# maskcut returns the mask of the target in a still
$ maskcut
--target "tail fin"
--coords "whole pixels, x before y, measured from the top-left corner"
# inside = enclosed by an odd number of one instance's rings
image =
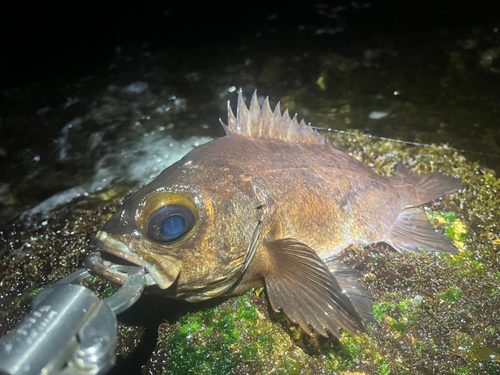
[[[405,207],[416,207],[436,199],[444,195],[452,193],[460,189],[462,185],[460,180],[452,177],[446,176],[438,172],[431,173],[421,176],[411,172],[401,163],[398,163],[395,171],[393,175],[390,179],[392,186],[403,192],[406,192]]]

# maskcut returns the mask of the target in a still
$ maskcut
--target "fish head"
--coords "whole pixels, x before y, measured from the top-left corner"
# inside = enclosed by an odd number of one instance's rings
[[[222,157],[210,158],[211,151],[214,147],[220,150],[220,142],[213,141],[194,150],[181,160],[165,170],[154,180],[129,197],[97,234],[97,246],[107,252],[145,268],[160,289],[167,289],[167,295],[192,301],[208,299],[225,293],[240,276],[251,236],[256,223],[252,192],[247,182],[238,177],[242,173],[231,166],[231,162]]]

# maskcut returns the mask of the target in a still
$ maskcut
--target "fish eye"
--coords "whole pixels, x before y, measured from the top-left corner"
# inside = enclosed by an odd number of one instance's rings
[[[172,204],[160,208],[153,213],[146,222],[146,231],[151,240],[161,244],[173,244],[181,240],[186,234],[190,232],[194,225],[195,221],[195,217],[188,207],[182,205]]]
[[[184,233],[186,226],[186,221],[184,217],[178,214],[174,214],[169,216],[162,221],[160,228],[160,232],[163,237],[170,239],[175,239]]]

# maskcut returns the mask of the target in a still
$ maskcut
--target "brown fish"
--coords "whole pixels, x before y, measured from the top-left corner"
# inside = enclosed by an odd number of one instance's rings
[[[144,267],[158,286],[169,296],[195,302],[223,295],[235,295],[256,287],[265,286],[274,311],[281,311],[310,334],[312,329],[325,336],[327,330],[337,336],[339,327],[353,333],[363,331],[366,322],[372,321],[370,296],[358,281],[356,272],[334,258],[340,251],[350,245],[365,245],[376,242],[385,242],[398,251],[424,249],[452,253],[457,252],[451,240],[433,230],[423,209],[418,206],[458,190],[462,186],[457,179],[435,172],[420,177],[399,164],[391,178],[380,177],[364,164],[333,147],[327,139],[302,122],[290,118],[287,110],[281,115],[279,104],[272,113],[267,98],[260,108],[255,92],[247,110],[240,92],[236,117],[228,106],[229,124],[223,125],[227,135],[196,148],[126,200],[97,236],[99,246],[108,252]]]

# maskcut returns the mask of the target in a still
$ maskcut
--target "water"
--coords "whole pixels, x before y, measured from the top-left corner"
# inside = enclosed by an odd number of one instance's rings
[[[104,190],[118,183],[134,183],[141,185],[148,183],[164,169],[180,159],[193,148],[210,140],[210,137],[194,136],[179,140],[172,138],[174,123],[166,123],[158,119],[155,123],[146,127],[142,123],[150,120],[150,116],[144,114],[141,108],[142,96],[148,96],[148,100],[156,100],[151,93],[147,93],[149,86],[146,82],[138,81],[123,87],[112,85],[107,88],[101,97],[94,99],[106,103],[99,107],[95,107],[83,117],[77,117],[64,126],[55,142],[57,151],[56,158],[58,163],[88,165],[90,166],[85,183],[57,193],[21,214],[24,219],[38,213],[46,215],[50,210],[75,198]],[[161,115],[159,118],[166,121],[170,114],[185,111],[186,107],[185,99],[171,95],[166,101],[157,103],[151,109],[153,113]],[[121,122],[116,122],[109,118],[109,111],[119,110],[124,106],[135,107],[133,115]],[[85,130],[94,123],[100,124],[99,129]],[[67,101],[63,107],[69,106]],[[126,102],[119,103],[120,99]]]

